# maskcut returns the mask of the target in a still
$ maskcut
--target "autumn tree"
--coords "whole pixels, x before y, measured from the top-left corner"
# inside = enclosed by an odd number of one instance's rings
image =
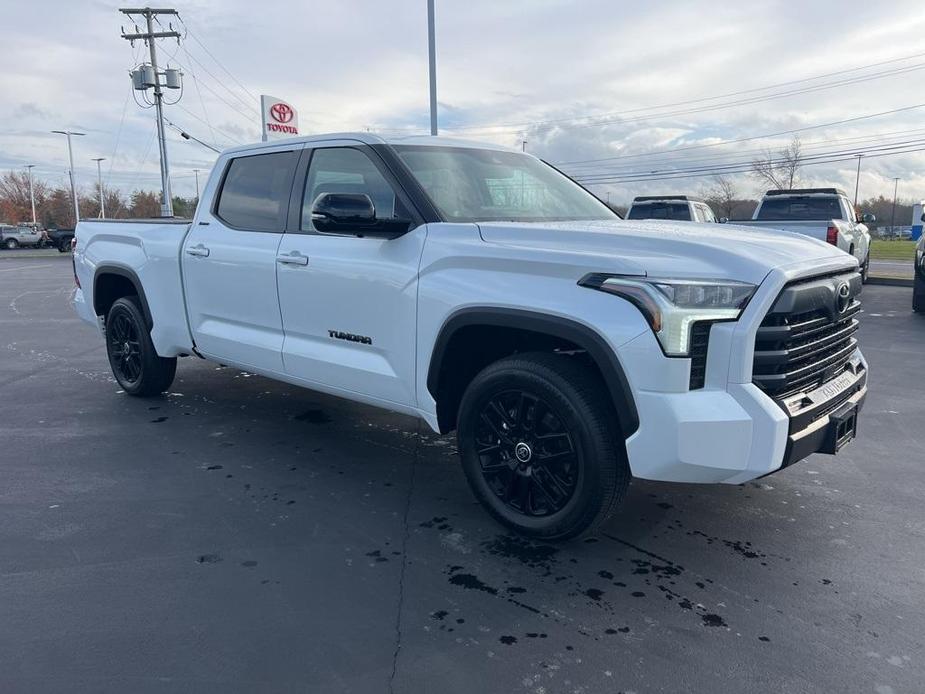
[[[799,136],[794,136],[789,145],[775,152],[768,149],[763,157],[752,161],[751,173],[754,177],[776,189],[792,189],[798,182],[803,159],[802,144]]]

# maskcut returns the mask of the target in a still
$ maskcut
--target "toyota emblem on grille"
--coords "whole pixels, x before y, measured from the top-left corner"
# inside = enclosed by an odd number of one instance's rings
[[[846,312],[851,302],[850,288],[848,282],[843,282],[838,287],[836,291],[836,304],[839,315]]]

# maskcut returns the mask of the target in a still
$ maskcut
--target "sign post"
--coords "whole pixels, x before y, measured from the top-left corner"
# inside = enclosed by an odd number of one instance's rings
[[[292,105],[278,98],[266,95],[261,95],[262,133],[262,141],[286,138],[299,135],[298,126],[298,113]]]

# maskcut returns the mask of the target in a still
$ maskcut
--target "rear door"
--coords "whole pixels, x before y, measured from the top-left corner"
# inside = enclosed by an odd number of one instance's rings
[[[285,229],[294,173],[301,148],[290,145],[243,153],[226,161],[224,171],[214,191],[206,190],[204,199],[214,201],[210,209],[201,209],[182,249],[182,264],[189,321],[197,349],[207,357],[266,372],[283,373],[282,354],[283,335],[276,284],[277,252]]]
[[[286,372],[295,377],[370,398],[408,405],[415,404],[415,341],[418,269],[426,235],[426,224],[415,225],[404,235],[389,240],[359,235],[362,229],[335,234],[316,231],[311,218],[312,203],[323,193],[367,194],[373,201],[377,218],[415,219],[410,202],[405,199],[395,178],[375,151],[363,145],[329,147],[320,142],[303,156],[294,193],[293,218],[280,246],[278,272],[279,302],[285,335],[283,353]]]

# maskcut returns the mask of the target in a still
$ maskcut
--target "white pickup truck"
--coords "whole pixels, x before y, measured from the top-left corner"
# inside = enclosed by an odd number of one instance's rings
[[[739,222],[742,226],[757,226],[780,229],[805,235],[822,240],[854,256],[859,262],[863,282],[867,281],[869,270],[870,233],[866,224],[876,221],[875,215],[865,213],[859,218],[852,203],[843,191],[833,188],[769,190],[755,210],[751,221]]]
[[[156,396],[172,384],[178,357],[198,357],[423,419],[436,433],[456,430],[461,461],[474,494],[497,520],[526,535],[556,540],[590,532],[608,517],[622,500],[631,478],[737,484],[771,473],[815,452],[833,453],[852,438],[867,389],[867,366],[855,340],[861,283],[856,260],[831,246],[792,234],[685,223],[624,221],[579,185],[527,153],[443,138],[386,139],[365,133],[308,137],[232,149],[219,156],[193,221],[81,221],[75,233],[76,312],[102,332],[113,373],[127,394]]]

